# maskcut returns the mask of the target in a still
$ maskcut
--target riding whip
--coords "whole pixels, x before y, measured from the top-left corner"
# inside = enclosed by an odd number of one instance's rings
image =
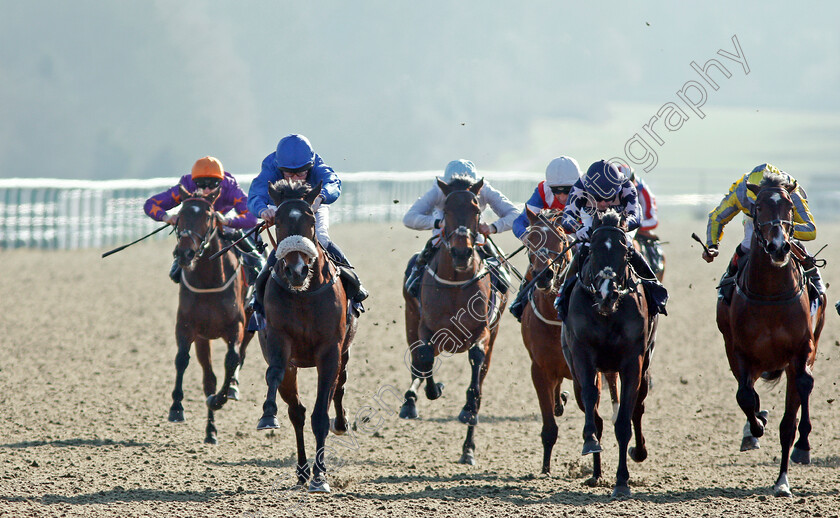
[[[169,226],[168,222],[167,224],[132,242],[121,246],[107,252],[103,253],[101,257],[104,258],[108,256],[123,250],[128,247],[133,245],[163,230]]]
[[[229,245],[223,248],[219,251],[212,255],[209,259],[211,261],[216,259],[245,239],[256,232],[257,234],[265,227],[265,223],[261,223],[256,226],[241,237]]]

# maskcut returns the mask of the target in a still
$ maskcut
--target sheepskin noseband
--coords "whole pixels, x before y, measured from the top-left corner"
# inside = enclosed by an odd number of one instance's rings
[[[308,238],[300,235],[292,235],[281,240],[277,247],[275,254],[278,259],[282,259],[291,252],[300,252],[308,256],[309,262],[318,256],[317,248],[314,242]]]

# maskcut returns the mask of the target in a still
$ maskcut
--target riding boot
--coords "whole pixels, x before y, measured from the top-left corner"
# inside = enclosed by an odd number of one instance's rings
[[[175,259],[170,269],[169,276],[173,282],[177,284],[180,283],[182,271],[181,267],[178,263],[178,259]]]
[[[338,260],[339,272],[343,282],[348,298],[356,307],[361,312],[365,312],[361,304],[369,295],[366,289],[362,286],[361,281],[349,261],[346,257],[343,252],[335,243],[331,241],[326,249],[327,254]]]
[[[739,243],[736,248],[732,258],[724,274],[721,278],[718,287],[718,298],[724,300],[726,304],[730,304],[741,260],[746,253]]]
[[[562,286],[554,303],[555,308],[561,321],[565,321],[565,318],[568,313],[569,298],[571,294],[571,291],[577,281],[580,272],[589,252],[589,246],[587,242],[579,246],[577,251],[573,256],[572,260],[566,270],[566,275]]]
[[[528,286],[528,282],[523,282],[516,297],[509,307],[509,313],[515,317],[520,323],[525,304],[529,297],[530,293],[533,293],[534,287],[532,284],[529,290],[525,287]]]
[[[634,247],[629,250],[629,263],[636,273],[640,278],[644,288],[650,299],[649,312],[651,316],[658,313],[667,315],[666,308],[668,297],[667,289],[660,283],[652,269],[645,259]]]
[[[409,276],[405,284],[406,290],[408,294],[415,298],[419,297],[420,289],[420,281],[422,278],[425,267],[430,262],[438,248],[433,244],[434,238],[430,238],[426,243],[423,250],[419,253]]]

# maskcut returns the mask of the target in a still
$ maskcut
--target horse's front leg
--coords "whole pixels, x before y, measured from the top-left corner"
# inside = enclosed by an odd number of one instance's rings
[[[239,380],[240,370],[244,364],[247,347],[255,333],[253,332],[245,331],[241,344],[239,348],[239,364],[235,370],[232,378],[228,392],[228,399],[236,401],[239,401],[241,397],[239,387],[240,383]],[[247,322],[247,317],[244,321]]]
[[[205,397],[208,397],[215,393],[217,385],[217,380],[212,368],[210,341],[204,338],[196,338],[195,343],[196,354],[197,360],[202,368],[203,372],[203,385]],[[217,444],[217,431],[214,421],[214,409],[208,408],[205,443],[210,444]]]
[[[330,487],[326,480],[325,443],[329,430],[329,418],[328,411],[330,402],[333,400],[334,392],[337,383],[340,364],[340,343],[330,347],[329,351],[321,355],[317,362],[318,380],[318,387],[316,400],[311,417],[311,425],[316,442],[316,455],[309,487],[309,492],[330,492]]]
[[[647,380],[642,380],[641,372],[643,358],[631,358],[626,361],[620,370],[621,390],[621,400],[617,417],[614,428],[619,450],[619,459],[616,477],[616,483],[612,494],[612,498],[624,498],[632,496],[629,486],[629,471],[627,465],[628,446],[632,433],[631,417],[638,411],[637,401],[642,383],[646,384]],[[642,447],[645,441],[642,437]],[[639,413],[639,421],[641,418],[641,413]]]
[[[182,401],[184,396],[182,386],[184,373],[189,363],[189,352],[193,338],[187,327],[187,325],[181,322],[179,317],[176,327],[176,339],[178,350],[175,358],[176,374],[175,387],[172,393],[173,402],[170,409],[168,420],[174,423],[180,423],[185,421],[184,412]]]
[[[753,438],[757,439],[763,436],[765,423],[757,418],[759,409],[758,402],[758,396],[754,388],[754,380],[743,359],[738,358],[738,369],[737,371],[738,389],[736,393],[736,399],[740,407],[746,416],[750,434]],[[744,446],[745,438],[741,451],[745,451]]]
[[[210,409],[215,410],[219,410],[227,401],[232,379],[240,363],[240,357],[238,352],[244,333],[244,324],[240,323],[231,333],[227,340],[228,347],[224,362],[225,368],[225,377],[221,388],[218,393],[207,398],[207,404]]]
[[[459,416],[459,421],[468,425],[468,431],[462,449],[462,456],[458,462],[464,464],[475,465],[475,446],[474,439],[475,427],[478,422],[478,413],[481,401],[481,389],[490,359],[489,351],[485,351],[485,344],[488,343],[489,333],[486,329],[484,335],[467,351],[471,367],[471,381],[467,391],[467,400]]]
[[[265,333],[265,343],[263,347],[263,353],[268,364],[266,373],[267,393],[263,408],[263,415],[256,426],[258,430],[279,428],[279,423],[276,416],[277,412],[276,397],[278,389],[284,378],[288,360],[290,348],[269,327]]]
[[[437,369],[439,361],[435,357],[435,350],[431,340],[433,335],[432,331],[422,324],[419,330],[419,341],[412,345],[412,375],[425,379],[426,383],[425,390],[426,395],[429,400],[436,400],[441,396],[444,385],[434,381],[433,374]]]

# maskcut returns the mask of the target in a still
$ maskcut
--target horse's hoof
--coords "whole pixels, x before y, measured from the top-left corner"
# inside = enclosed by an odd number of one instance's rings
[[[584,484],[589,487],[596,487],[598,483],[599,479],[598,477],[590,477],[584,481]]]
[[[444,384],[439,382],[433,383],[428,383],[427,381],[425,388],[425,392],[428,400],[436,400],[442,395],[442,391],[444,387]]]
[[[212,410],[216,411],[221,409],[228,398],[223,397],[219,397],[215,394],[211,394],[211,395],[207,397],[206,402],[207,406]]]
[[[760,410],[756,415],[757,419],[761,421],[764,426],[767,424],[769,415],[769,410]]]
[[[633,461],[638,462],[643,462],[647,457],[648,453],[646,448],[638,448],[631,446],[628,451],[628,454]]]
[[[754,427],[750,424],[750,435],[755,438],[759,438],[763,436],[765,432],[765,428],[761,421],[757,421],[757,426]]]
[[[755,450],[760,448],[759,440],[755,437],[747,436],[748,437],[743,437],[740,449],[741,452],[752,450]]]
[[[550,466],[543,466],[541,472],[541,474],[548,476],[550,476],[551,475],[550,470]]]
[[[792,452],[790,456],[790,460],[796,463],[805,465],[810,464],[810,452],[807,450],[803,450],[798,448],[794,446]]]
[[[319,475],[311,479],[309,486],[308,493],[331,493],[330,487],[326,479],[323,475]]]
[[[276,417],[277,416],[268,415],[262,417],[258,423],[257,430],[276,429],[280,428],[279,422]]]
[[[168,421],[174,423],[185,423],[185,418],[183,409],[171,409],[169,414]]]
[[[627,499],[631,497],[632,493],[628,485],[616,485],[612,493],[611,498],[613,500],[618,500]]]
[[[791,497],[793,496],[789,486],[787,483],[783,483],[774,485],[774,497]]]
[[[400,410],[399,417],[402,419],[419,419],[419,417],[415,401],[414,399],[406,398]]]
[[[474,455],[472,452],[464,452],[459,460],[459,463],[472,466],[476,465],[476,463]]]
[[[558,417],[562,416],[564,412],[564,408],[568,400],[569,392],[565,391],[560,394],[559,400],[555,401],[554,416]]]
[[[597,440],[593,439],[591,440],[585,441],[582,451],[582,455],[587,455],[593,453],[599,453],[603,451],[600,444]]]
[[[477,425],[478,421],[478,415],[475,411],[467,410],[465,407],[460,413],[458,417],[459,421],[465,424],[473,426]]]
[[[205,444],[208,444],[215,445],[218,443],[217,439],[215,435],[209,435],[204,439]]]
[[[227,397],[229,400],[238,401],[240,400],[240,392],[237,385],[231,385],[228,390]]]
[[[332,418],[330,420],[330,432],[335,435],[340,436],[346,434],[347,430],[346,429],[346,425],[343,430],[337,429],[335,425],[336,423],[336,419]]]

